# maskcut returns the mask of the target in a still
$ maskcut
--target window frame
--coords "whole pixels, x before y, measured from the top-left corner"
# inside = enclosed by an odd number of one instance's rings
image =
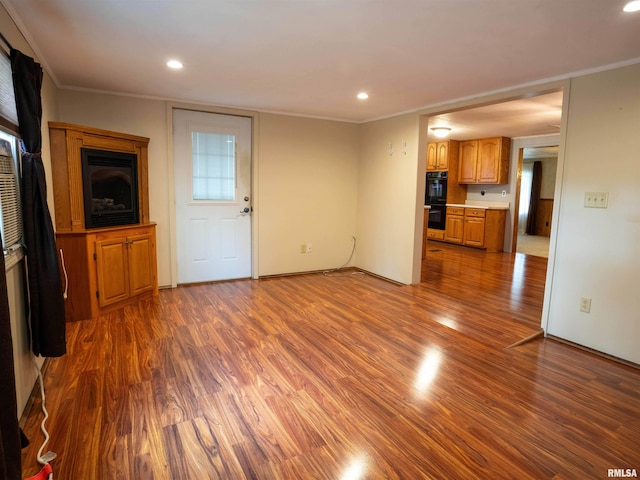
[[[11,143],[12,163],[16,185],[16,209],[20,212],[18,218],[22,218],[22,200],[20,159],[21,155],[20,140],[12,77],[11,62],[8,54],[4,49],[0,49],[0,79],[10,83],[9,89],[4,85],[0,85],[0,138],[7,140]],[[18,221],[20,229],[20,238],[11,245],[5,246],[4,239],[0,236],[0,243],[2,247],[5,263],[5,273],[16,265],[25,257],[23,221]],[[2,207],[0,199],[0,222],[1,224]]]
[[[230,206],[239,204],[238,197],[238,172],[237,149],[237,141],[238,133],[237,129],[231,128],[220,129],[212,128],[201,125],[188,125],[190,142],[189,143],[189,175],[190,179],[189,184],[189,200],[188,204],[194,206],[203,206],[207,205],[220,206]],[[233,200],[222,199],[220,200],[200,199],[194,199],[194,187],[193,182],[194,178],[193,159],[194,152],[193,149],[193,133],[200,133],[232,136],[234,139],[234,163],[233,167],[234,171],[233,186]]]

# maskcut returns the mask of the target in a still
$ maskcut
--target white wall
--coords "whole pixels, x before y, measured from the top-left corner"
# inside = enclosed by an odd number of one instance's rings
[[[356,234],[357,183],[358,171],[359,126],[355,124],[270,114],[260,114],[260,127],[258,180],[259,186],[259,275],[312,271],[340,267],[347,261],[352,249],[352,236]],[[312,243],[312,253],[301,254],[301,245]]]
[[[576,78],[571,81],[561,197],[555,197],[560,201],[553,284],[549,304],[548,333],[633,362],[640,363],[640,79],[640,63],[632,66]],[[609,192],[608,209],[584,208],[584,194],[589,191]],[[579,312],[581,296],[592,297],[591,314]]]
[[[362,269],[401,283],[409,284],[415,281],[415,254],[420,255],[421,250],[420,235],[415,235],[422,227],[423,202],[418,206],[416,199],[424,194],[424,185],[420,196],[418,181],[424,182],[424,164],[418,158],[418,130],[419,118],[417,114],[408,114],[362,125],[359,167],[357,229],[357,265]],[[389,154],[389,142],[393,145],[394,153]],[[407,145],[407,154],[402,153],[405,140]]]
[[[258,174],[258,195],[253,221],[258,223],[258,274],[262,276],[334,268],[345,262],[351,250],[351,236],[355,234],[356,194],[359,127],[354,124],[270,114],[259,114],[258,145],[254,145],[254,153],[260,152],[253,172]],[[171,199],[168,193],[174,179],[169,162],[167,127],[167,104],[163,101],[76,91],[62,90],[59,95],[60,121],[149,137],[149,172],[150,216],[157,224],[158,279],[161,286],[171,285],[171,229],[170,225]],[[312,243],[313,253],[300,254],[301,243]]]
[[[150,138],[149,147],[149,174],[150,220],[157,223],[156,232],[156,243],[158,255],[158,281],[160,286],[171,285],[169,209],[169,186],[172,178],[169,174],[169,168],[166,114],[166,105],[164,101],[66,90],[59,90],[59,121],[136,135]]]

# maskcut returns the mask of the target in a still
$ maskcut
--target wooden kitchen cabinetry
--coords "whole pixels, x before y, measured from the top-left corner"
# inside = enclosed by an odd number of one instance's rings
[[[458,151],[459,142],[454,140],[447,141],[427,143],[427,158],[426,167],[427,171],[443,171],[448,170],[451,163],[457,161],[459,155]]]
[[[463,244],[464,220],[464,213],[465,209],[461,207],[447,207],[445,227],[444,240],[449,243],[459,244]]]
[[[511,142],[509,138],[503,137],[498,137],[494,138],[490,138],[460,142],[459,153],[459,157],[458,182],[462,184],[506,184],[509,180],[509,170],[510,150]]]
[[[446,228],[444,238],[445,242],[484,249],[488,252],[503,252],[504,235],[507,210],[459,207],[447,207]]]
[[[465,209],[464,220],[464,226],[463,243],[464,245],[482,248],[485,246],[485,218],[486,210],[480,209]]]

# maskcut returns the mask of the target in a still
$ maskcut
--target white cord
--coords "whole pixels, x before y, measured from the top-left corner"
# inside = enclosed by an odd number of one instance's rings
[[[46,420],[48,419],[49,415],[45,405],[45,394],[44,385],[41,368],[38,364],[36,356],[33,353],[32,333],[31,316],[31,312],[29,312],[27,326],[28,324],[29,351],[35,368],[37,373],[41,394],[41,407],[44,417],[41,423],[41,430],[45,437],[45,439],[37,453],[36,457],[39,464],[46,465],[57,457],[57,454],[51,451],[47,452],[44,456],[42,452],[49,440],[50,436],[45,426]],[[27,300],[30,305],[30,292],[28,288],[26,290]],[[53,475],[52,473],[48,475],[48,480],[52,480]]]
[[[41,430],[45,437],[45,439],[37,453],[37,460],[41,465],[45,465],[57,457],[57,455],[53,452],[49,451],[43,457],[42,452],[49,440],[50,436],[46,429],[45,424],[49,416],[48,412],[45,405],[45,394],[41,369],[38,364],[35,356],[32,357],[37,373],[41,392],[41,398],[42,412],[44,413],[44,417],[41,423]]]
[[[63,298],[67,300],[68,286],[68,277],[65,264],[63,251],[61,248],[59,251],[61,259],[61,262],[65,280],[65,288],[63,294]]]
[[[346,274],[341,274],[337,275],[332,272],[338,272],[349,264],[354,254],[356,247],[356,237],[352,236],[353,245],[351,253],[347,261],[341,266],[332,270],[327,270],[322,273],[326,276],[340,276],[347,275],[364,274],[364,272],[357,271]]]

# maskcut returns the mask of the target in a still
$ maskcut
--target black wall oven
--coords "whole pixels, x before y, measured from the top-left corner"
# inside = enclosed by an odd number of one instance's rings
[[[431,205],[430,208],[428,218],[428,228],[432,229],[445,230],[446,218],[446,205]]]
[[[446,222],[446,206],[447,188],[448,172],[426,172],[425,206],[430,206],[428,218],[428,228],[435,229],[444,230]]]

